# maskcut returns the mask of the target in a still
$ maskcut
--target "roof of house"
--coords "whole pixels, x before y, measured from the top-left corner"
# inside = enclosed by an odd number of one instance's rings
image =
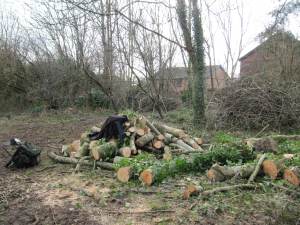
[[[164,72],[165,75],[173,77],[171,78],[173,79],[180,79],[187,78],[188,74],[188,68],[186,67],[170,67],[165,69]],[[218,69],[223,70],[225,74],[227,74],[221,65],[212,65],[212,70],[214,74]],[[206,66],[205,77],[205,78],[209,78],[210,77],[210,73],[209,66]]]
[[[254,53],[259,49],[263,47],[265,45],[271,40],[278,39],[279,37],[279,40],[286,40],[299,42],[299,40],[294,37],[291,33],[287,32],[278,32],[261,43],[253,49],[241,57],[240,56],[239,61],[243,60]]]

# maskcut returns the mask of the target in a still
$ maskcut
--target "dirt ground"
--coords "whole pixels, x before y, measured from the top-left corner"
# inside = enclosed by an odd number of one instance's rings
[[[87,129],[105,119],[106,113],[68,113],[32,115],[28,114],[23,115],[0,117],[0,225],[28,225],[101,225],[118,224],[127,225],[136,224],[140,225],[161,224],[296,224],[300,224],[300,198],[268,185],[267,184],[253,191],[235,191],[228,193],[222,193],[209,197],[204,198],[200,196],[185,200],[181,198],[183,187],[190,183],[195,183],[206,188],[211,188],[218,184],[208,184],[203,174],[197,174],[185,176],[178,176],[153,187],[143,187],[138,183],[121,184],[116,181],[113,172],[82,167],[80,172],[75,174],[73,166],[68,165],[56,164],[47,158],[47,151],[59,151],[62,144],[67,143],[79,138],[80,134]],[[10,157],[4,149],[8,140],[14,136],[42,147],[41,163],[36,167],[24,170],[14,170],[3,167]]]

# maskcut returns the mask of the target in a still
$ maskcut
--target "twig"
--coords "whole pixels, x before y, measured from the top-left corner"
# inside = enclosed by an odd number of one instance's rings
[[[47,166],[41,169],[37,170],[34,171],[36,172],[41,172],[48,169],[54,168],[57,166],[55,165],[50,165],[52,166]]]
[[[295,191],[289,188],[285,187],[281,185],[275,184],[271,182],[269,184],[275,187],[291,193],[296,195],[300,196],[300,192]]]
[[[268,124],[254,136],[254,138],[257,137],[266,130],[269,126],[269,124]]]
[[[253,182],[260,170],[262,164],[266,157],[266,154],[263,154],[260,158],[253,172],[249,178],[247,183],[249,184],[249,183]]]
[[[107,210],[105,211],[109,213],[124,214],[148,214],[163,213],[173,213],[176,211],[174,210],[162,210],[156,209],[158,210],[142,211],[117,211],[111,210]]]

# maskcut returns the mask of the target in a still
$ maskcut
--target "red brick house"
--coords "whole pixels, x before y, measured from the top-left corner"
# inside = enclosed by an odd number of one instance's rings
[[[188,89],[188,82],[189,84],[188,75],[188,68],[184,67],[170,67],[172,68],[167,68],[163,73],[163,79],[161,76],[160,80],[164,80],[166,85],[165,85],[169,90],[170,91],[179,94]],[[229,78],[227,73],[225,71],[222,66],[218,65],[215,65],[210,68],[209,66],[206,67],[205,78],[205,86],[207,90],[212,90],[212,83],[213,85],[213,89],[220,89],[226,86],[226,82],[228,78]]]
[[[300,50],[300,42],[292,34],[285,32],[281,32],[274,35],[268,39],[239,59],[240,63],[240,77],[259,75],[270,75],[288,73],[295,73],[296,68],[299,72]]]

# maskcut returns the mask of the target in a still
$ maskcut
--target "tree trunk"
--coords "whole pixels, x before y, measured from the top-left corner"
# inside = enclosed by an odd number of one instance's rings
[[[123,147],[118,150],[119,155],[126,158],[130,158],[131,154],[132,151],[130,147]]]
[[[120,182],[125,183],[127,183],[133,176],[133,171],[131,167],[121,167],[123,168],[119,168],[117,171],[117,178]]]
[[[101,160],[111,159],[116,155],[117,147],[117,146],[116,142],[110,142],[100,145],[95,145],[91,150],[92,155],[95,160],[98,160],[103,159]]]
[[[157,129],[161,132],[163,133],[167,133],[171,134],[176,137],[181,138],[182,138],[187,136],[183,130],[171,127],[168,126],[163,124],[156,123],[154,124]]]
[[[240,166],[230,166],[232,167],[226,166],[221,166],[217,164],[215,164],[208,170],[207,175],[207,176],[210,181],[219,182],[230,179],[233,177],[247,178],[251,176],[251,175],[255,169],[255,165],[253,164],[247,164]]]
[[[61,163],[72,164],[77,165],[79,160],[77,159],[66,157],[60,156],[56,154],[53,152],[49,152],[48,155],[53,161]],[[115,170],[112,163],[104,162],[96,162],[96,166],[97,166],[103,169],[110,170]],[[81,165],[94,166],[94,162],[86,160],[80,162]]]
[[[272,179],[275,179],[283,173],[284,165],[284,160],[286,159],[281,159],[283,160],[265,160],[262,165],[262,166],[264,173]]]

